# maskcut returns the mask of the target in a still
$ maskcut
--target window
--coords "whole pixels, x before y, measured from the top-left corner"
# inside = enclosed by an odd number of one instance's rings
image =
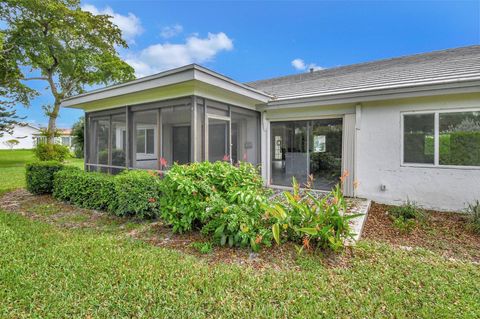
[[[479,166],[480,166],[480,112],[458,112],[454,113],[439,113],[439,161],[440,165]]]
[[[428,164],[436,166],[480,166],[480,111],[463,111],[461,112],[444,111],[440,112],[413,114],[404,114],[403,119],[403,163],[410,164]]]
[[[62,145],[70,147],[71,145],[71,137],[69,136],[65,137],[61,137],[61,143]]]
[[[404,163],[419,163],[434,164],[434,125],[435,113],[429,114],[410,114],[404,116]]]
[[[153,128],[151,129],[137,129],[137,149],[137,153],[148,154],[155,154],[154,130]]]

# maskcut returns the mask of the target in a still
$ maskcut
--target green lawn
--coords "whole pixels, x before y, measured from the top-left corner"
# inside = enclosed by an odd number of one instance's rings
[[[20,188],[25,186],[25,163],[35,160],[32,150],[0,150],[0,194],[6,191],[13,189]],[[83,159],[72,158],[66,161],[68,165],[74,165],[83,168]]]
[[[372,241],[362,241],[354,250],[354,256],[347,266],[325,267],[318,260],[322,257],[305,254],[296,258],[296,266],[288,270],[269,269],[260,271],[244,266],[220,263],[208,264],[204,259],[170,249],[157,247],[123,235],[118,231],[107,231],[103,228],[67,228],[28,218],[17,214],[0,211],[0,318],[226,318],[383,318],[387,317],[468,318],[480,318],[480,266],[470,262],[450,261],[434,253],[424,250],[405,251]],[[0,154],[0,190],[23,187],[24,163],[32,159],[30,151],[2,152]],[[49,218],[56,214],[63,214],[54,206],[45,204],[32,207],[35,213]],[[130,231],[111,224],[119,230]]]
[[[450,262],[425,251],[408,252],[393,249],[388,246],[365,242],[357,247],[351,268],[325,268],[313,257],[302,257],[297,261],[303,270],[278,271],[268,270],[261,272],[235,265],[208,265],[195,257],[143,243],[97,232],[62,229],[14,214],[0,213],[0,318],[38,317],[47,318],[130,318],[135,317],[158,318],[164,317],[193,318],[256,318],[284,318],[353,317],[357,318],[388,317],[474,318],[480,316],[480,267],[468,263]]]

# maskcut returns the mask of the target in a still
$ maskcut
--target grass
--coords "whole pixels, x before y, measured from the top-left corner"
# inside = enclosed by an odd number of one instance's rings
[[[0,194],[13,189],[25,187],[25,163],[35,160],[32,150],[0,150],[0,179],[2,182],[0,185]],[[72,158],[72,159],[67,160],[67,164],[77,166],[83,169],[83,159]]]
[[[305,256],[298,260],[302,270],[265,270],[261,272],[235,265],[209,265],[196,258],[136,241],[91,231],[62,229],[17,215],[0,212],[0,318],[30,317],[57,318],[63,317],[74,318],[190,317],[194,318],[297,317],[309,318],[328,317],[427,317],[442,318],[463,316],[472,318],[480,316],[480,268],[472,264],[447,261],[426,251],[402,251],[371,242],[363,242],[357,249],[351,268],[324,268],[316,258]]]

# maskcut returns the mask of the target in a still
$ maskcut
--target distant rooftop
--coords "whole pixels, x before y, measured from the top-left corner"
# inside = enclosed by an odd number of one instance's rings
[[[439,81],[480,79],[480,45],[463,47],[382,60],[326,69],[310,72],[245,83],[249,86],[280,98],[285,98],[298,96],[342,93],[350,91],[371,90],[404,86],[413,86],[427,84]]]

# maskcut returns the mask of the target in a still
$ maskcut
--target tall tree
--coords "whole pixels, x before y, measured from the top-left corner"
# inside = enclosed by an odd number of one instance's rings
[[[19,122],[22,118],[17,115],[14,106],[19,103],[28,106],[30,100],[36,93],[21,83],[19,79],[21,75],[13,63],[7,58],[13,48],[4,46],[4,34],[0,31],[0,138],[6,133],[12,133],[15,124],[19,124]]]
[[[110,84],[134,79],[134,69],[121,59],[116,49],[118,47],[127,47],[127,43],[122,39],[120,29],[110,21],[110,17],[106,15],[95,15],[81,10],[79,0],[3,0],[0,5],[0,18],[7,27],[1,31],[4,35],[4,47],[10,49],[4,58],[19,75],[19,80],[24,84],[31,80],[40,80],[46,83],[53,96],[52,104],[43,107],[49,119],[48,127],[46,131],[48,141],[52,144],[56,129],[56,120],[59,114],[61,100],[83,92],[85,87],[97,84]]]

